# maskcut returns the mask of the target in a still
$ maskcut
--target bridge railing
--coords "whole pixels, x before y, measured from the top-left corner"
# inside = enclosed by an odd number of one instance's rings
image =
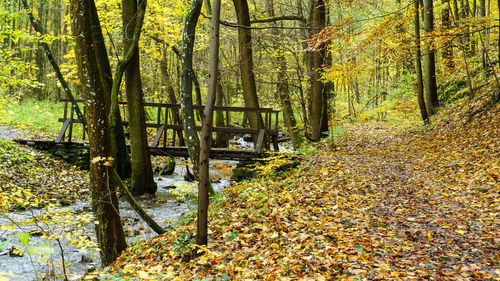
[[[223,126],[217,126],[214,121],[213,133],[221,133],[229,135],[234,134],[252,134],[254,139],[254,147],[255,151],[260,153],[264,147],[267,138],[273,145],[274,151],[278,151],[278,117],[279,111],[270,108],[222,107],[216,106],[213,113],[223,112],[225,122]],[[144,103],[143,105],[147,116],[146,127],[154,130],[154,136],[151,142],[151,147],[183,146],[182,137],[183,126],[181,121],[180,112],[181,107],[179,104],[157,103]],[[73,124],[82,124],[82,120],[77,119],[75,111],[69,100],[60,100],[65,102],[64,116],[58,120],[63,123],[62,127],[55,142],[71,142],[73,137]],[[264,124],[264,128],[248,128],[236,127],[231,125],[231,120],[234,114],[261,114]],[[123,117],[123,126],[128,127],[129,123],[127,119],[127,107],[126,102],[119,102],[120,108]],[[193,109],[198,112],[203,112],[205,106],[201,105],[194,105]],[[82,139],[85,140],[85,132],[82,132]],[[201,131],[201,126],[197,126],[196,130]],[[84,100],[76,100],[81,103]]]

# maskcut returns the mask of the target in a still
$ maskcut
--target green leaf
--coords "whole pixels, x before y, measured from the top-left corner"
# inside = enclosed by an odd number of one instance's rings
[[[30,246],[26,248],[26,253],[30,254],[28,255],[38,254],[42,254],[49,255],[55,253],[55,251],[52,247],[48,246]]]
[[[18,236],[20,237],[19,240],[22,246],[26,246],[31,240],[30,234],[22,232],[24,233],[19,233],[14,236]]]

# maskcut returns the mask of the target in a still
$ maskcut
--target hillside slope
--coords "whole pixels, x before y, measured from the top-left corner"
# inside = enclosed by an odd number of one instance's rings
[[[209,248],[200,248],[189,243],[190,234],[194,232],[194,223],[181,224],[178,229],[149,241],[131,246],[102,276],[138,276],[141,280],[173,279],[178,280],[211,279],[227,280],[231,278],[252,280],[256,279],[277,280],[282,278],[320,280],[342,279],[353,280],[419,279],[426,278],[443,280],[482,279],[500,278],[499,264],[500,260],[500,183],[500,123],[499,110],[497,106],[476,116],[471,122],[452,122],[432,130],[412,132],[403,132],[384,123],[372,123],[350,126],[338,149],[332,150],[325,146],[321,151],[308,156],[299,168],[284,175],[262,178],[246,183],[237,184],[224,190],[224,199],[211,209]],[[192,255],[197,251],[205,252],[199,256]]]

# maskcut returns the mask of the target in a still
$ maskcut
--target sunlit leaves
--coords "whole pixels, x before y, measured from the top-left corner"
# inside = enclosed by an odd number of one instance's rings
[[[60,203],[65,204],[78,199],[83,199],[88,193],[88,189],[86,186],[87,179],[83,172],[75,170],[68,165],[63,165],[55,160],[51,160],[45,155],[20,146],[11,141],[5,140],[0,138],[0,183],[0,196],[2,200],[0,202],[0,208],[4,210],[18,210],[29,209],[35,207],[43,207],[50,203]]]
[[[349,126],[346,133],[339,138],[338,149],[331,151],[327,148],[307,157],[299,169],[284,175],[276,175],[234,185],[224,190],[225,199],[210,210],[209,245],[205,248],[191,244],[195,224],[182,224],[169,234],[135,245],[117,260],[113,267],[102,273],[101,277],[124,272],[127,277],[155,278],[160,275],[167,279],[278,279],[346,280],[477,279],[498,278],[498,213],[500,202],[498,198],[499,149],[495,146],[500,135],[497,109],[465,126],[454,123],[448,127],[429,131],[405,133],[383,123]],[[281,159],[275,159],[269,166],[273,166]]]

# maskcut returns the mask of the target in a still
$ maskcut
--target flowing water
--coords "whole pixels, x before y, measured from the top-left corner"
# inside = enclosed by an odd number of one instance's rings
[[[0,281],[4,277],[11,280],[40,280],[49,278],[44,280],[62,280],[61,251],[62,247],[67,271],[70,280],[78,280],[87,272],[99,267],[99,255],[95,246],[84,250],[69,243],[77,237],[82,237],[95,244],[94,225],[91,218],[90,202],[83,202],[50,211],[53,219],[53,224],[33,224],[23,225],[23,221],[35,218],[49,211],[45,210],[33,210],[12,213],[0,217],[0,225],[13,225],[14,229],[0,230]],[[187,169],[182,165],[181,160],[177,160],[176,168],[172,176],[159,177],[155,179],[158,185],[157,194],[146,198],[137,198],[146,211],[163,227],[173,227],[182,215],[190,211],[190,204],[196,193],[196,186],[183,180]],[[128,244],[156,236],[139,217],[124,199],[120,199],[120,212],[127,238]],[[218,191],[229,185],[229,176],[231,168],[235,166],[236,161],[211,161],[211,173],[214,189]],[[44,229],[46,233],[59,233],[59,243],[55,240],[48,240],[37,235],[38,231],[29,236],[21,233],[28,233]],[[25,250],[23,256],[17,256],[12,251],[16,245]],[[88,216],[90,222],[76,223],[81,216]],[[61,219],[57,214],[66,212],[70,215]],[[2,243],[7,244],[8,239],[12,240],[2,249]],[[27,236],[29,241],[26,245],[22,245],[22,241],[26,243]],[[43,243],[48,243],[49,248]],[[177,185],[175,189],[170,188]]]
[[[42,280],[63,280],[62,257],[64,255],[65,268],[69,280],[80,280],[84,274],[99,267],[99,254],[95,245],[94,225],[89,202],[81,202],[65,207],[57,208],[50,211],[39,209],[0,215],[0,225],[12,225],[11,229],[0,228],[0,280]],[[158,192],[153,196],[137,199],[146,211],[150,215],[164,228],[173,227],[181,217],[193,208],[190,204],[196,196],[196,187],[184,180],[186,169],[181,160],[177,159],[177,164],[174,173],[168,176],[154,178],[158,185]],[[153,237],[157,234],[152,232],[125,200],[120,198],[120,212],[128,244]],[[230,184],[229,179],[232,169],[236,165],[237,161],[221,161],[211,160],[210,172],[214,189],[218,192]],[[232,139],[229,145],[243,149],[252,149],[254,145],[241,138]],[[50,224],[44,223],[26,224],[22,222],[50,213]],[[19,137],[16,133],[8,128],[0,128],[0,137],[13,139]],[[88,248],[76,247],[72,242],[79,239],[84,242],[92,245]],[[45,234],[53,234],[60,239],[50,240],[39,235],[42,228]],[[15,246],[25,251],[20,257],[16,255]],[[290,149],[280,144],[280,151]],[[161,162],[158,157],[154,159],[155,164]],[[32,232],[29,236],[24,234]]]

